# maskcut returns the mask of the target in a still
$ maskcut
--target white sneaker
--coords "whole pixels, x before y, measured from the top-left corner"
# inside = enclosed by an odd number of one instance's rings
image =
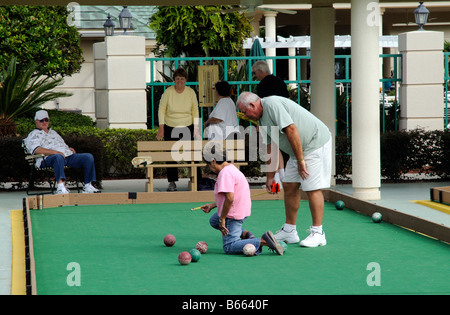
[[[91,183],[88,184],[84,185],[82,192],[83,193],[97,193],[100,191],[94,187]]]
[[[325,232],[322,231],[322,234],[318,232],[311,229],[310,231],[309,229],[310,234],[303,240],[299,243],[300,246],[305,247],[312,247],[325,246],[326,244]]]
[[[291,232],[286,232],[282,226],[281,230],[277,231],[278,232],[274,235],[277,240],[277,241],[281,242],[282,241],[288,243],[295,243],[299,242],[299,238],[298,234],[296,230],[292,230]]]
[[[69,190],[64,187],[66,186],[60,186],[62,187],[58,187],[56,191],[56,194],[69,194],[70,192]]]

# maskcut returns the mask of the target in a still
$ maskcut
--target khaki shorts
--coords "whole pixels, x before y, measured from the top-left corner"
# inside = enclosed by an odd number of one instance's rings
[[[308,178],[304,180],[301,177],[298,172],[297,161],[291,157],[290,157],[285,168],[285,176],[282,182],[291,182],[300,183],[302,191],[312,191],[320,189],[329,188],[331,184],[331,178],[332,150],[332,143],[331,139],[323,146],[304,157],[306,164],[306,168],[309,174]]]

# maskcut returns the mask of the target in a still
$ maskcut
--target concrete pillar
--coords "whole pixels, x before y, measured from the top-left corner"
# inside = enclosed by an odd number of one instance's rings
[[[95,98],[95,115],[97,126],[98,128],[105,129],[108,127],[108,97],[106,79],[106,47],[105,42],[99,42],[93,44],[94,62],[94,76]]]
[[[422,128],[426,130],[441,130],[444,128],[443,117],[444,112],[443,93],[444,73],[443,54],[444,32],[422,31],[412,31],[414,32],[403,33],[399,35],[399,50],[402,55],[402,62],[403,66],[402,81],[400,89],[400,129],[410,130],[411,129]]]
[[[334,32],[335,10],[331,4],[327,6],[313,6],[311,9],[311,112],[328,126],[332,135],[333,143],[333,160],[332,175],[335,175],[335,86],[335,75],[334,68],[335,64],[334,51]],[[334,176],[332,176],[332,182],[334,185]]]
[[[266,41],[271,41],[272,39],[275,43],[277,41],[276,26],[276,20],[277,12],[270,11],[266,11],[264,14],[265,20],[265,26],[266,28],[265,33],[266,37]],[[266,56],[276,56],[276,48],[266,48],[265,52]],[[268,65],[271,70],[272,73],[273,71],[273,64],[272,60],[267,60]]]
[[[380,121],[379,96],[379,0],[353,0],[351,1],[352,73],[352,168],[353,196],[363,200],[377,200],[381,198],[379,189],[381,184],[380,149]]]
[[[146,94],[145,90],[146,86],[145,53],[145,38],[140,36],[121,35],[123,36],[112,36],[106,37],[103,45],[96,45],[97,61],[95,77],[96,87],[96,99],[100,102],[96,105],[98,113],[99,127],[138,129],[146,129],[147,115]]]

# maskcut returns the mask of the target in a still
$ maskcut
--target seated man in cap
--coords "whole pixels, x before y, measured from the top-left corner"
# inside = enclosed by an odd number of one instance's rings
[[[58,133],[49,127],[49,117],[47,111],[43,110],[38,110],[35,115],[36,129],[32,130],[24,142],[28,150],[33,154],[44,154],[44,158],[37,159],[36,164],[37,167],[42,167],[45,159],[45,165],[54,169],[57,185],[57,194],[64,194],[69,193],[64,184],[65,180],[64,166],[69,166],[75,168],[83,168],[84,174],[84,182],[83,193],[96,193],[100,191],[92,186],[92,182],[96,180],[96,175],[94,159],[91,153],[76,153],[74,149],[69,147]]]

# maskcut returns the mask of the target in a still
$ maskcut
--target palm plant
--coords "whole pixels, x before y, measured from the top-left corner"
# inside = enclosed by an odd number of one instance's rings
[[[42,77],[37,70],[38,66],[36,63],[32,62],[21,70],[17,70],[16,65],[16,59],[12,58],[7,69],[3,69],[0,73],[0,136],[15,135],[16,129],[15,118],[22,116],[27,113],[35,110],[45,103],[61,97],[66,97],[71,95],[70,93],[53,91],[54,88],[62,84],[63,78],[56,79],[49,77]]]

